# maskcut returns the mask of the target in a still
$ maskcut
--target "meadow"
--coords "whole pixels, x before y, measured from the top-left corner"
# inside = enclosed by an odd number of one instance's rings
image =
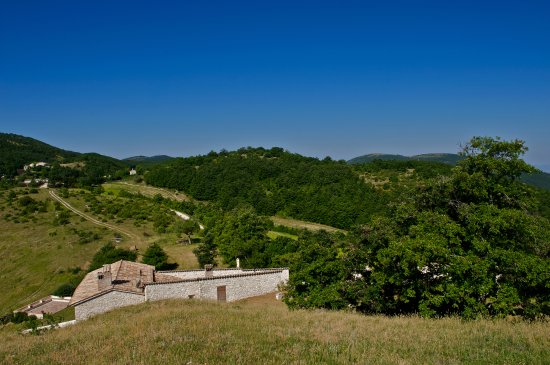
[[[0,362],[4,364],[231,364],[431,364],[547,364],[550,357],[550,328],[547,323],[510,320],[488,320],[466,321],[455,318],[425,319],[414,316],[402,317],[368,316],[343,311],[335,312],[319,310],[288,310],[285,305],[269,295],[234,303],[222,303],[181,300],[154,302],[119,309],[63,329],[49,331],[38,336],[17,334],[17,325],[11,324],[0,329]]]

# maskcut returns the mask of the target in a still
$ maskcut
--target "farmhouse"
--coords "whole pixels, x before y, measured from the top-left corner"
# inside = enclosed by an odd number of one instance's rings
[[[279,285],[288,282],[289,270],[285,268],[255,269],[242,269],[238,268],[218,269],[207,267],[203,270],[167,271],[156,271],[154,267],[149,265],[122,260],[88,273],[76,289],[69,304],[75,308],[75,320],[82,320],[118,307],[137,304],[150,300],[160,300],[172,298],[189,299],[193,298],[198,299],[225,301],[232,301],[277,291]]]

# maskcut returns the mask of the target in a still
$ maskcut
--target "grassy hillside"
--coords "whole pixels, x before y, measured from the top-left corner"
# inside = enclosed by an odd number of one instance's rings
[[[11,189],[0,193],[0,292],[4,293],[0,298],[0,314],[52,293],[60,284],[73,280],[77,280],[87,268],[95,252],[106,242],[113,241],[117,232],[93,223],[56,204],[46,190]],[[169,232],[160,233],[155,229],[152,217],[139,218],[137,214],[132,217],[122,219],[110,212],[118,205],[135,206],[147,206],[149,213],[155,212],[154,203],[151,199],[135,202],[131,196],[120,197],[108,190],[102,194],[94,196],[94,204],[90,201],[92,194],[75,189],[64,199],[75,208],[80,210],[102,222],[119,227],[125,231],[130,232],[131,237],[123,235],[119,246],[126,248],[136,245],[142,254],[150,242],[159,242],[169,256],[169,261],[178,263],[182,268],[197,268],[197,263],[192,251],[195,245],[176,244],[177,234]],[[90,207],[100,209],[100,214],[90,211]]]
[[[266,297],[231,304],[191,301],[164,301],[123,308],[91,319],[68,328],[52,331],[39,336],[22,336],[16,333],[14,324],[0,330],[0,362],[4,364],[75,364],[79,363],[94,364],[374,364],[545,364],[550,357],[550,327],[544,323],[514,322],[503,320],[465,322],[454,318],[428,320],[415,317],[398,317],[366,316],[343,312],[289,310],[281,303]]]

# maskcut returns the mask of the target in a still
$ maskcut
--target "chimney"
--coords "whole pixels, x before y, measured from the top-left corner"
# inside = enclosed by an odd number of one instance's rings
[[[111,265],[107,264],[103,266],[103,270],[98,272],[97,274],[98,278],[98,290],[103,290],[111,286],[112,282],[112,278],[111,273],[110,266]]]
[[[205,265],[205,277],[213,277],[213,266],[212,264],[209,264]]]
[[[139,269],[137,271],[137,276],[136,287],[138,288],[142,286],[142,271],[143,270]]]

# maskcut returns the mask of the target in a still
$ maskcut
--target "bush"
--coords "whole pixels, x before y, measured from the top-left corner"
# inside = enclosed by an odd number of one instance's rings
[[[164,270],[175,269],[177,266],[177,264],[168,264],[168,256],[164,250],[156,243],[152,243],[145,252],[143,256],[142,263],[155,266],[156,270]]]
[[[57,296],[64,297],[72,296],[77,286],[73,283],[64,283],[59,286],[53,293],[53,295]]]
[[[113,243],[107,243],[95,254],[89,268],[89,271],[92,271],[101,267],[106,264],[110,264],[117,261],[122,260],[135,261],[137,258],[137,253],[132,251],[121,248],[117,248]]]

